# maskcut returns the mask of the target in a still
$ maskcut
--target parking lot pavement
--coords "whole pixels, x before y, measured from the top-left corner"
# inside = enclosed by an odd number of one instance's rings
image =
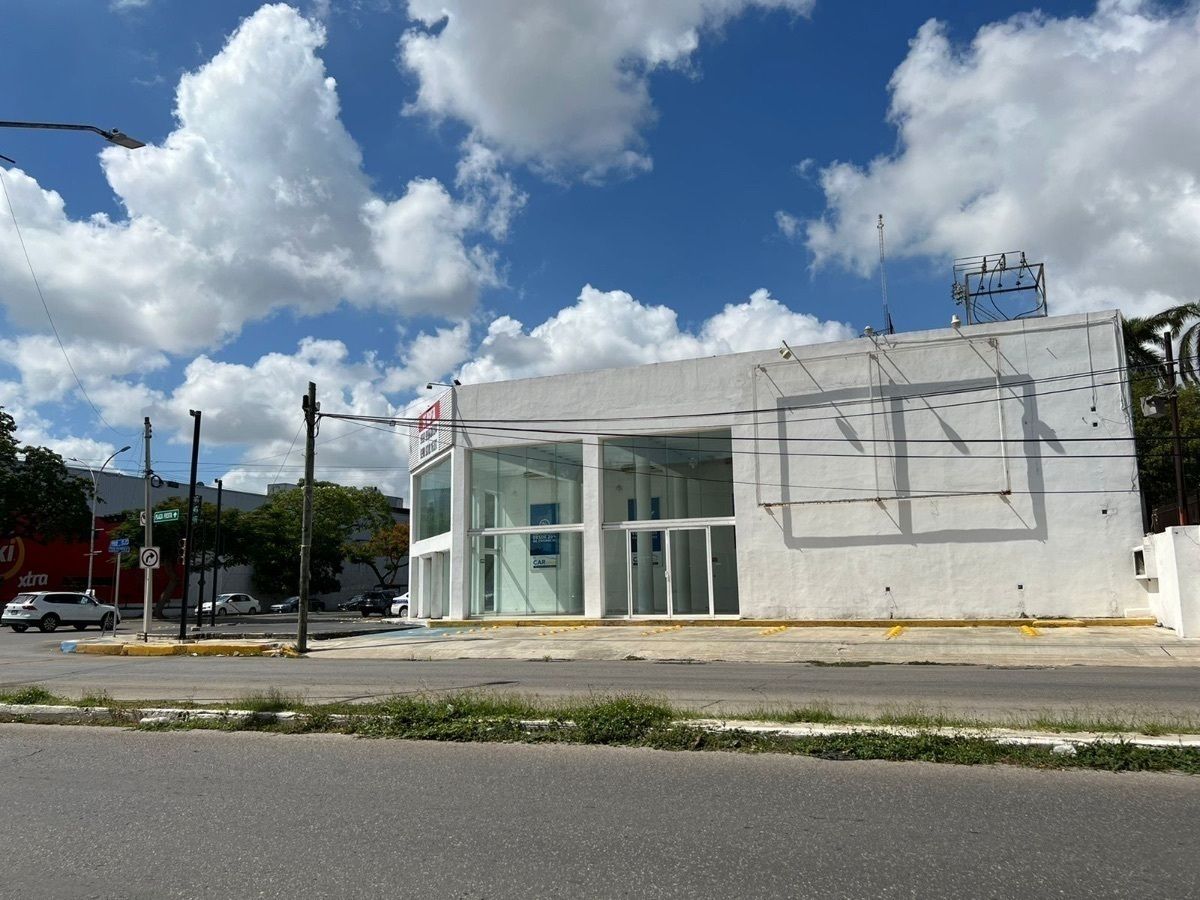
[[[1158,667],[1200,667],[1200,640],[1181,640],[1169,629],[1148,626],[1044,627],[947,627],[929,628],[896,626],[892,628],[699,626],[685,625],[558,626],[548,621],[543,627],[505,626],[434,627],[329,640],[312,649],[312,654],[332,658],[432,660],[445,659],[686,660],[756,662],[811,662],[828,664],[901,663],[1008,666],[1084,665]]]

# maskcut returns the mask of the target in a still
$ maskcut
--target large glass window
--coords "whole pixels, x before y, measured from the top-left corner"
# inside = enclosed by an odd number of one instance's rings
[[[523,527],[580,523],[582,519],[581,505],[582,487],[582,448],[580,443],[562,443],[471,451],[472,529]]]
[[[472,536],[472,565],[471,616],[522,616],[583,615],[582,536],[580,532],[494,534]]]
[[[726,517],[733,516],[732,444],[730,429],[673,435],[639,436],[605,442],[603,446],[604,522]]]
[[[416,540],[423,540],[449,531],[451,526],[450,522],[451,504],[451,461],[449,457],[441,462],[422,472],[414,477],[414,490],[416,498]]]

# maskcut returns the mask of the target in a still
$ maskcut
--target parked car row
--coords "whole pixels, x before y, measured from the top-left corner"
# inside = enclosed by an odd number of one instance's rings
[[[271,606],[269,610],[273,613],[297,613],[299,609],[299,604],[300,600],[299,596],[294,596],[288,598],[282,602]],[[324,602],[318,599],[309,597],[308,608],[310,612],[324,612],[326,608]]]
[[[69,624],[79,631],[93,625],[111,631],[122,621],[116,606],[99,602],[95,597],[82,593],[55,591],[20,593],[0,610],[0,627],[7,626],[18,632],[25,632],[32,626],[47,634]],[[339,611],[358,612],[365,617],[376,614],[382,616],[407,617],[409,610],[409,593],[392,588],[378,588],[362,592],[337,606]],[[262,612],[262,604],[253,596],[243,593],[226,593],[216,597],[215,616],[221,618],[232,615],[256,615]],[[295,614],[299,607],[299,596],[293,596],[270,607],[272,613]],[[310,597],[309,611],[326,612],[326,602]],[[201,602],[200,615],[213,614],[214,604],[212,600]]]

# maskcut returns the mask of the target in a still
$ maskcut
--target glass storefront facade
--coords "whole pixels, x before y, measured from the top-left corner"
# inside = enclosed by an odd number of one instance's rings
[[[602,449],[605,589],[605,616],[688,616],[733,615],[738,613],[736,555],[732,549],[733,517],[732,437],[729,429],[706,432],[632,437],[606,442]],[[660,528],[647,524],[656,521],[675,522]],[[692,525],[680,520],[699,520]]]
[[[468,452],[470,503],[467,552],[468,582],[467,614],[473,617],[584,616],[584,565],[604,566],[604,595],[598,610],[605,616],[688,616],[734,615],[738,614],[736,553],[733,522],[733,455],[730,429],[672,435],[637,436],[601,442],[598,507],[603,550],[586,561],[584,543],[583,444],[570,442],[474,450]]]
[[[582,446],[578,443],[538,445],[471,451],[471,464],[472,529],[508,528],[580,523],[582,519]]]
[[[605,442],[603,446],[603,520],[607,523],[644,520],[725,517],[733,516],[732,440],[729,428],[709,432],[672,435],[638,436]]]
[[[471,616],[583,615],[582,480],[582,446],[578,443],[558,443],[471,451]],[[550,530],[552,526],[567,526],[569,530]]]
[[[449,457],[414,477],[414,491],[416,499],[415,541],[423,540],[449,531],[451,526],[451,461]]]

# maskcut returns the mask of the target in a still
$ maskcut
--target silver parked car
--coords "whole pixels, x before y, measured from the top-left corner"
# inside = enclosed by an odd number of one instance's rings
[[[0,618],[0,626],[8,625],[16,632],[24,632],[31,626],[36,626],[43,632],[53,632],[61,625],[71,625],[79,631],[93,625],[98,626],[105,630],[112,630],[120,620],[120,615],[115,606],[100,603],[94,598],[86,594],[67,592],[46,592],[19,594],[6,605]]]

